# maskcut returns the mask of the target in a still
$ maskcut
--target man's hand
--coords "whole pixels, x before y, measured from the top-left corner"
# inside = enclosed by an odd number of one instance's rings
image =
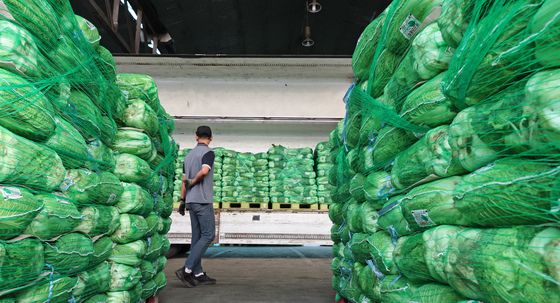
[[[181,216],[184,216],[185,214],[186,208],[186,204],[184,200],[180,202],[180,205],[178,211],[180,215],[181,213]]]
[[[186,182],[187,189],[193,188],[192,187],[196,184],[194,184],[193,179],[188,179],[184,182]]]

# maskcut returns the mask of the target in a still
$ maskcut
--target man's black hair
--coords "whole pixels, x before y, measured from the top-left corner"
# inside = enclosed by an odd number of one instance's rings
[[[210,127],[206,126],[199,126],[196,131],[196,136],[200,138],[208,138],[208,139],[212,138],[212,131]]]

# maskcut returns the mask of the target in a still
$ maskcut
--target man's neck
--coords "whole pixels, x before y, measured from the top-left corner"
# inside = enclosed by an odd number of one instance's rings
[[[209,145],[210,142],[207,140],[198,140],[197,143],[203,145]]]

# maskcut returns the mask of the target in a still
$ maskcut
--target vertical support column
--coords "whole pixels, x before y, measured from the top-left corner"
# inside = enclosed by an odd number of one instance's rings
[[[142,23],[143,11],[140,9],[137,10],[136,30],[135,39],[135,43],[134,50],[135,54],[139,54],[140,48],[140,42],[142,29],[141,27]]]
[[[118,29],[119,12],[120,4],[120,0],[113,0],[112,20],[112,26],[115,31],[119,30]]]

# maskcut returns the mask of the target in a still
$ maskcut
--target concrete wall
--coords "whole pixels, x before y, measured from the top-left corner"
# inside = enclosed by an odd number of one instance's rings
[[[177,127],[173,137],[183,146],[193,146],[193,134],[196,126],[203,124],[211,126],[215,133],[215,146],[221,146],[241,151],[265,151],[272,144],[281,144],[291,147],[310,147],[328,138],[328,134],[344,115],[344,105],[342,99],[352,80],[352,73],[349,59],[283,58],[177,58],[155,57],[116,57],[119,72],[145,73],[153,76],[158,85],[161,103],[171,115],[175,116]]]

